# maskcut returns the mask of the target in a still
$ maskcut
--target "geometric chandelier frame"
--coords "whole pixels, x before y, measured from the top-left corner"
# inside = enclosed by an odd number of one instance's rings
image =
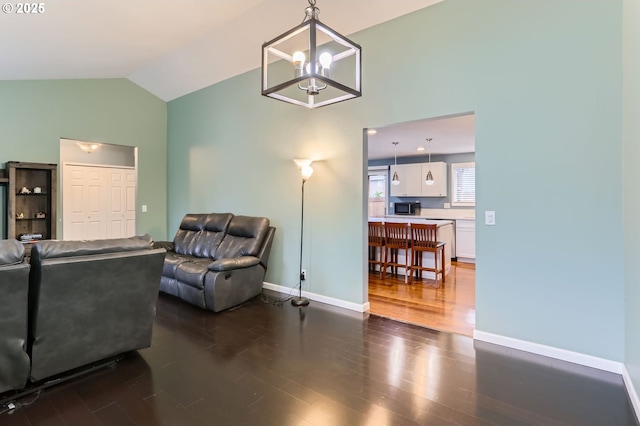
[[[361,86],[361,47],[349,39],[330,28],[318,20],[319,10],[315,5],[317,0],[308,0],[310,6],[305,9],[305,18],[301,24],[262,45],[262,95],[312,109],[359,97],[362,95]]]

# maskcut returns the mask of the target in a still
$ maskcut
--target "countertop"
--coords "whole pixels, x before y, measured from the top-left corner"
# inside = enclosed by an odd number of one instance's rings
[[[369,221],[375,222],[378,221],[382,222],[405,223],[417,223],[434,224],[440,226],[454,223],[450,220],[437,220],[429,219],[419,216],[397,215],[387,215],[382,217],[369,217]]]

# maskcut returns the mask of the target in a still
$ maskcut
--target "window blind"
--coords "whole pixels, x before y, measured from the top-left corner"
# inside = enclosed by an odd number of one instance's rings
[[[451,203],[459,205],[475,205],[475,163],[463,163],[459,164],[452,164],[453,188],[453,199]]]

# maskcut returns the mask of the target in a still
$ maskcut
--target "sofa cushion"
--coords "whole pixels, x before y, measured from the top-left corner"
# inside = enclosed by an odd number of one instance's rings
[[[222,240],[233,216],[231,213],[212,213],[210,214],[187,214],[183,219],[173,241],[174,251],[179,254],[213,259],[216,251]]]
[[[231,258],[243,256],[257,256],[268,232],[270,223],[269,219],[262,217],[234,216],[231,220],[227,229],[227,234],[217,250],[214,259]]]
[[[183,255],[168,251],[166,254],[163,266],[163,270],[162,275],[169,278],[176,278],[176,271],[179,265],[186,262],[190,262],[196,259],[191,256]]]
[[[183,283],[195,288],[202,289],[204,288],[204,284],[205,276],[209,270],[208,266],[212,263],[212,259],[201,259],[190,262],[184,262],[177,266],[175,274],[176,279],[181,283]]]

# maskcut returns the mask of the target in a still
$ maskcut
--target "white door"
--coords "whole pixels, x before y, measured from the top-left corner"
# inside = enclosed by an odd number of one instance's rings
[[[129,237],[135,235],[135,198],[136,182],[135,171],[130,169],[106,169],[107,176],[107,180],[109,184],[109,207],[107,227],[110,238],[114,238]]]
[[[135,235],[135,212],[136,175],[135,169],[76,165],[64,164],[62,177],[63,183],[63,239],[68,240],[99,239],[126,237]]]

